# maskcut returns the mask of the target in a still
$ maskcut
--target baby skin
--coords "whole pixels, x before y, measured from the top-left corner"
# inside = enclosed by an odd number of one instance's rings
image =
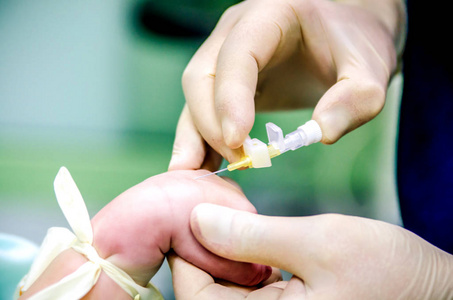
[[[231,261],[216,255],[203,248],[194,237],[190,228],[190,217],[192,209],[200,203],[212,203],[240,210],[256,213],[256,210],[237,186],[217,176],[211,176],[198,180],[193,179],[208,172],[203,170],[194,171],[187,170],[167,172],[150,178],[129,189],[117,197],[97,213],[91,221],[94,235],[93,244],[100,256],[128,273],[138,284],[145,286],[159,269],[167,253],[172,251],[185,260],[206,271],[214,277],[247,286],[254,286],[268,279],[272,272],[270,267],[261,265]],[[54,283],[74,271],[88,260],[71,248],[57,256],[40,277],[19,299],[25,299],[40,290]],[[129,295],[103,272],[93,289],[86,295],[84,299],[130,299]]]

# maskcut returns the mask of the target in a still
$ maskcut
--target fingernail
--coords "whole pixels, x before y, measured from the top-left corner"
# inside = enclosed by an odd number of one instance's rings
[[[223,118],[222,121],[222,131],[224,139],[226,145],[233,149],[238,147],[242,145],[236,145],[237,141],[237,135],[236,124],[234,124],[231,120],[227,118]]]
[[[225,245],[229,243],[231,234],[231,227],[233,216],[235,211],[229,208],[207,203],[205,203],[197,206],[194,210],[194,220],[198,228],[200,234],[203,239],[210,243]]]

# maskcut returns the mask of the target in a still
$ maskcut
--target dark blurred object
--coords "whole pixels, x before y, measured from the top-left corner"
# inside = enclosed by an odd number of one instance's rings
[[[141,3],[135,8],[133,17],[136,25],[141,29],[155,34],[172,37],[207,37],[214,28],[218,20],[222,14],[228,7],[240,2],[237,0],[222,0],[218,1],[198,0],[185,1],[183,0],[171,0],[169,1],[149,1]]]
[[[400,117],[397,165],[398,188],[402,218],[404,226],[441,249],[453,254],[453,64],[451,46],[448,42],[451,25],[451,12],[441,6],[420,1],[408,0],[408,35],[406,49],[404,55],[404,86]]]

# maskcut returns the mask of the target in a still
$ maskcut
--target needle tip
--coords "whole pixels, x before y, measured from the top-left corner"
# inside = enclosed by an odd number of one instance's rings
[[[210,173],[208,174],[204,174],[206,175],[199,176],[193,179],[196,180],[209,176],[214,174],[215,173]]]
[[[213,172],[200,176],[199,176],[193,179],[195,180],[203,178],[209,176],[222,172],[228,170],[228,168],[226,168]]]

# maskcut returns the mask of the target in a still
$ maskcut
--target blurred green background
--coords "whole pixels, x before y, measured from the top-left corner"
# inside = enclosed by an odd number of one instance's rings
[[[71,172],[83,195],[92,216],[118,194],[148,177],[165,171],[169,162],[177,119],[184,103],[180,80],[184,68],[196,50],[212,29],[223,10],[236,1],[188,1],[178,0],[155,2],[123,0],[98,1],[74,1],[46,0],[36,1],[2,0],[0,7],[0,232],[17,235],[39,244],[50,226],[68,226],[55,200],[52,183],[60,166],[66,166]],[[348,135],[333,146],[313,145],[274,159],[272,168],[231,172],[227,175],[237,180],[260,213],[272,215],[306,215],[329,212],[351,214],[400,223],[394,180],[394,156],[401,77],[395,77],[385,109],[376,119]],[[265,123],[271,121],[281,126],[285,134],[310,119],[311,110],[259,114],[250,136],[266,141]],[[164,266],[153,280],[161,289],[167,300],[173,298],[168,267]]]

